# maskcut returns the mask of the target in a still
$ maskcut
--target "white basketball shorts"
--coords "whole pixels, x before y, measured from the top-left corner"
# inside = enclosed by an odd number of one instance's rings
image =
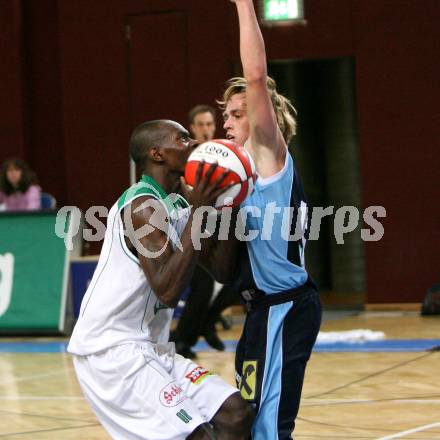
[[[156,346],[149,344],[130,343],[110,348],[103,352],[85,356],[73,356],[77,378],[86,397],[97,417],[113,439],[118,440],[183,440],[188,436],[201,424],[210,421],[227,398],[238,391],[237,389],[190,360],[174,353],[174,343],[163,346]]]

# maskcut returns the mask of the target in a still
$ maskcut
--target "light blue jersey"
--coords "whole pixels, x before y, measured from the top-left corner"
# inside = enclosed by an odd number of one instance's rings
[[[240,281],[242,289],[257,288],[268,294],[276,293],[298,287],[304,284],[308,278],[304,263],[304,254],[305,240],[304,235],[301,231],[305,229],[306,221],[306,202],[301,182],[295,170],[294,161],[288,152],[285,165],[277,174],[268,178],[258,178],[253,193],[242,203],[241,208],[245,208],[246,212],[241,218],[246,221],[246,233],[256,237],[246,243],[247,251],[243,254]]]

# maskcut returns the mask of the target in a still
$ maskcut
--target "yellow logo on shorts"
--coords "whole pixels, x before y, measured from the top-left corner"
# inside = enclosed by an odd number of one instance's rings
[[[244,361],[242,371],[241,377],[239,385],[240,392],[244,400],[254,400],[256,393],[256,383],[257,375],[258,361]]]

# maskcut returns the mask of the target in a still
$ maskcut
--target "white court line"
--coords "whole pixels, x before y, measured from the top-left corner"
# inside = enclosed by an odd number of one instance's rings
[[[423,431],[429,429],[439,426],[440,426],[440,422],[439,422],[431,424],[427,425],[426,425],[416,428],[410,430],[404,431],[391,435],[380,438],[376,440],[389,440],[406,436],[407,434],[411,434],[417,432]]]
[[[394,399],[390,400],[382,401],[384,403],[403,403],[428,404],[439,404],[440,400],[436,399],[431,400],[427,399]]]
[[[427,396],[426,398],[414,399],[389,399],[385,400],[369,399],[310,399],[304,402],[301,406],[314,406],[318,404],[341,404],[364,403],[404,403],[427,404],[440,404],[440,399],[429,399]]]

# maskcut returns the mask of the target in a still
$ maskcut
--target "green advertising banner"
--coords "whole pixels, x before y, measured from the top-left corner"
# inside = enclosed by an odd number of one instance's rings
[[[40,211],[38,212],[14,213],[0,212],[0,332],[19,333],[33,330],[48,333],[62,331],[64,327],[68,275],[69,253],[65,246],[64,241],[55,234],[56,211]]]

